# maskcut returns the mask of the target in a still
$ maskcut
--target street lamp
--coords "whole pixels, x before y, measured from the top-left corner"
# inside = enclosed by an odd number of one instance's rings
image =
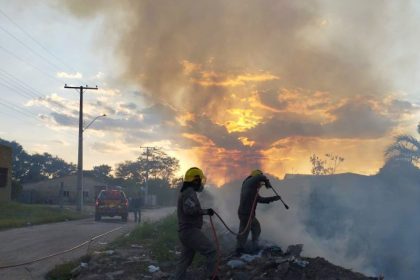
[[[103,114],[96,117],[86,126],[82,129],[80,135],[79,140],[78,169],[77,175],[78,177],[77,179],[79,183],[78,185],[80,186],[79,203],[77,209],[77,210],[82,211],[83,207],[84,192],[83,179],[83,132],[95,122],[98,118],[107,116],[105,115],[107,114]]]
[[[94,118],[87,126],[83,128],[83,132],[90,126],[99,118],[102,117],[106,117],[106,114],[101,114],[103,115],[100,115]]]

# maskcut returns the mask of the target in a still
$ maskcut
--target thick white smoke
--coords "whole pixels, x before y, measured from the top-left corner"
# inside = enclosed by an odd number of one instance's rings
[[[420,272],[417,265],[420,259],[419,244],[420,227],[417,221],[417,214],[420,210],[418,199],[420,195],[420,171],[414,168],[398,176],[401,172],[389,173],[384,172],[374,176],[365,176],[354,174],[344,174],[328,176],[320,176],[300,175],[282,180],[271,180],[291,208],[287,211],[280,202],[258,206],[257,215],[262,227],[262,239],[274,242],[285,249],[288,245],[302,243],[304,247],[303,255],[312,257],[321,256],[333,263],[372,276],[384,274],[387,279],[416,279]],[[239,223],[236,212],[238,207],[241,182],[237,181],[229,184],[220,189],[209,188],[213,201],[213,206],[231,226],[237,229]],[[274,195],[270,190],[263,190],[260,195],[267,196]]]

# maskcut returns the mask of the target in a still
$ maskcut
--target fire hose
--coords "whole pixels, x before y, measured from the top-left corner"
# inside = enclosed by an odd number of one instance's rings
[[[230,233],[236,236],[239,236],[243,234],[248,231],[252,222],[252,217],[255,210],[258,197],[258,190],[254,198],[253,203],[246,227],[245,227],[243,231],[237,233],[230,229],[225,222],[217,212],[214,212],[214,213]],[[220,260],[221,255],[220,252],[220,246],[218,238],[213,221],[212,216],[209,216],[214,240],[216,244],[216,249],[217,255],[216,266],[211,278],[212,280],[216,279],[218,278],[216,278],[219,272]]]
[[[69,249],[58,252],[42,257],[29,261],[22,263],[17,264],[0,266],[0,269],[12,268],[26,265],[41,261],[47,259],[60,255],[73,251],[86,245],[86,244],[90,245],[91,242],[101,237],[113,232],[122,228],[123,227],[118,227],[109,231],[94,237],[84,242]]]
[[[259,193],[258,194],[258,190],[253,201],[253,206],[252,204],[251,212],[249,216],[247,224],[243,231],[237,233],[235,232],[231,229],[229,227],[217,212],[213,212],[221,222],[230,233],[236,236],[238,236],[242,235],[248,231],[250,226],[251,226],[253,214],[255,212],[256,206],[257,201]],[[209,216],[214,240],[215,240],[216,246],[217,257],[216,266],[211,279],[214,280],[217,276],[219,271],[220,261],[220,246],[218,238],[213,221],[212,216]],[[286,209],[289,209],[289,206],[285,203],[281,197],[272,186],[270,187],[273,191],[280,199]]]
[[[250,226],[252,222],[252,217],[254,212],[255,212],[258,196],[259,195],[258,190],[257,192],[253,201],[253,202],[250,215],[246,226],[243,231],[237,233],[232,230],[225,222],[217,212],[214,212],[214,213],[222,223],[229,232],[234,235],[237,236],[243,235],[244,233],[248,231]],[[278,196],[280,200],[283,204],[286,209],[289,209],[289,206],[285,203],[281,197],[273,187],[271,186],[270,188],[272,189],[274,193]]]

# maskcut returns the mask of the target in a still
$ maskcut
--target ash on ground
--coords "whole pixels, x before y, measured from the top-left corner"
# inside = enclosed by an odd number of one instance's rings
[[[321,257],[309,258],[299,256],[304,248],[301,244],[290,246],[284,251],[276,245],[267,244],[255,254],[243,254],[239,256],[221,256],[219,266],[219,279],[247,280],[253,279],[316,280],[353,280],[384,279],[381,277],[368,277],[362,274],[334,265]],[[74,279],[88,279],[92,280],[107,279],[111,280],[124,279],[172,279],[177,263],[173,261],[158,262],[154,260],[146,246],[133,244],[128,248],[123,248],[93,253],[89,262],[85,263],[74,270]],[[188,279],[206,279],[201,265],[191,267],[188,272]],[[175,250],[174,255],[180,254]]]

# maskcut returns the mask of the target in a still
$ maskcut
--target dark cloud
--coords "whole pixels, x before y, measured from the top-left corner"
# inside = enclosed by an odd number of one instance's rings
[[[291,114],[279,113],[274,116],[265,122],[250,130],[245,133],[250,139],[256,141],[257,145],[262,148],[270,145],[279,139],[296,136],[318,136],[324,134],[324,129],[322,125],[316,122],[308,120],[301,119],[300,117],[295,118],[295,114]]]
[[[155,104],[153,105],[138,111],[139,113],[143,115],[144,121],[146,123],[152,125],[160,124],[166,122],[170,122],[174,121],[174,116],[176,116],[177,112],[173,109],[169,107],[162,104]]]
[[[331,112],[338,119],[330,124],[325,125],[325,131],[328,136],[340,138],[377,138],[385,136],[389,131],[395,125],[394,120],[390,119],[390,117],[380,112],[375,111],[369,104],[361,102],[355,102],[349,101],[349,102]]]
[[[279,94],[278,90],[270,89],[272,90],[268,90],[260,92],[259,91],[259,96],[262,103],[262,104],[266,106],[277,110],[281,110],[286,109],[288,104],[287,101],[283,101],[279,100]]]
[[[60,111],[67,110],[69,109],[68,104],[66,104],[60,100],[54,99],[54,98],[50,96],[48,96],[40,98],[38,103],[45,104],[45,106],[46,106],[54,110],[55,111]]]
[[[96,142],[91,145],[90,146],[91,149],[101,153],[111,153],[115,152],[116,147],[115,146],[113,143],[105,142]]]
[[[137,108],[137,105],[135,103],[129,102],[131,103],[125,103],[118,105],[121,107],[127,109],[133,110]]]
[[[78,123],[78,118],[64,114],[56,113],[57,112],[54,112],[50,113],[51,116],[56,123],[61,126],[74,126],[76,127]]]
[[[236,133],[229,133],[226,128],[222,125],[218,125],[212,122],[207,116],[201,116],[192,121],[189,122],[187,127],[184,127],[184,132],[189,133],[196,133],[200,135],[204,136],[211,140],[216,146],[222,147],[226,149],[239,149],[244,148],[242,144],[238,139],[239,135]]]
[[[391,102],[389,110],[392,113],[398,114],[408,113],[412,113],[420,110],[420,107],[414,106],[413,103],[409,102],[410,101],[402,100],[395,99],[391,101]]]
[[[306,119],[300,115],[292,113],[277,113],[269,120],[245,133],[250,139],[255,140],[259,145],[268,146],[280,139],[297,136],[308,137],[337,138],[371,139],[383,137],[395,126],[395,120],[385,113],[388,109],[387,105],[381,108],[384,112],[378,112],[373,109],[373,105],[368,102],[350,100],[341,106],[332,110],[329,112],[336,120],[323,124],[310,119]]]
[[[108,106],[108,102],[102,102],[104,101],[96,100],[94,104],[95,107],[99,107],[100,112],[104,113],[108,115],[112,115],[116,113],[116,112],[115,108],[109,105]]]

